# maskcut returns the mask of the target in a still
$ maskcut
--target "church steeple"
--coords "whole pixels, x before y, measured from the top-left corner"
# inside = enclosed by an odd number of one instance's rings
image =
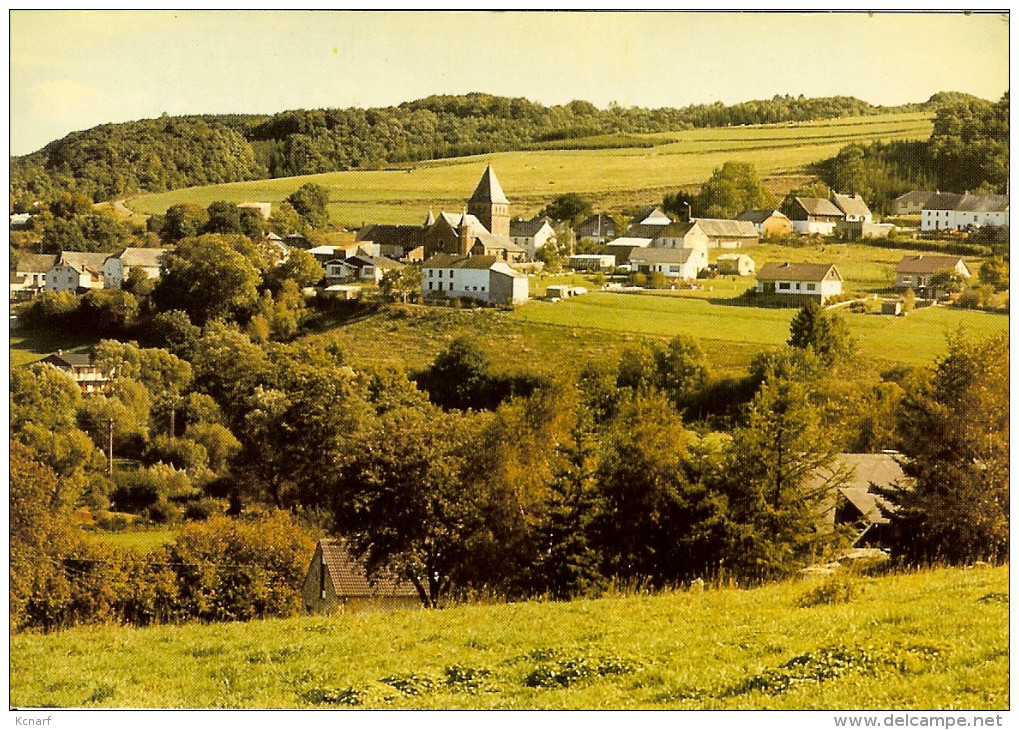
[[[473,215],[494,235],[509,237],[510,224],[509,203],[491,166],[488,165],[468,203],[468,211]]]

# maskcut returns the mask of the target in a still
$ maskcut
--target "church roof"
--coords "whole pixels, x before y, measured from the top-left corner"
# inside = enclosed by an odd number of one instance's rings
[[[470,199],[471,202],[479,202],[505,204],[508,205],[509,203],[490,164],[485,171],[473,194]]]

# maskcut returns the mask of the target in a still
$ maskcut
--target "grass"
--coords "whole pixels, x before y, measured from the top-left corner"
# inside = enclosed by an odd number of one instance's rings
[[[707,709],[1000,710],[1009,708],[1009,568],[943,570],[856,579],[855,597],[843,603],[800,606],[814,583],[796,580],[751,590],[726,589],[612,597],[571,602],[457,606],[437,611],[410,610],[211,625],[81,628],[50,635],[14,635],[10,642],[10,704],[15,707],[330,708],[334,707],[548,709]]]
[[[15,367],[33,363],[61,350],[68,352],[83,351],[98,342],[100,338],[84,332],[72,333],[57,332],[40,329],[30,329],[22,328],[11,332],[9,340],[10,366]]]
[[[557,194],[573,191],[588,194],[599,207],[610,198],[615,205],[659,202],[664,191],[701,183],[727,160],[753,162],[761,176],[789,173],[837,153],[841,147],[852,142],[928,138],[932,127],[930,115],[918,113],[851,118],[808,123],[705,129],[649,135],[634,135],[634,139],[649,140],[656,146],[605,149],[516,151],[407,164],[400,170],[351,171],[200,187],[134,197],[128,201],[129,208],[142,213],[161,213],[174,204],[191,201],[206,206],[214,200],[279,202],[307,181],[329,188],[331,221],[355,228],[366,222],[421,223],[429,208],[459,210],[474,187],[486,162],[494,165],[512,205],[512,215],[531,215]]]
[[[149,552],[172,541],[177,533],[172,529],[152,529],[150,530],[128,530],[117,532],[98,530],[91,531],[87,533],[93,540],[114,548],[132,548],[141,552]]]

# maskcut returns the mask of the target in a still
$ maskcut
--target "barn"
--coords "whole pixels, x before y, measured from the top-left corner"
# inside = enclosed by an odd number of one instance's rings
[[[414,586],[409,582],[390,577],[382,577],[374,581],[369,580],[364,564],[355,558],[344,541],[336,539],[322,539],[318,543],[302,588],[302,597],[306,610],[311,613],[331,613],[369,609],[417,608],[421,606],[421,600]]]

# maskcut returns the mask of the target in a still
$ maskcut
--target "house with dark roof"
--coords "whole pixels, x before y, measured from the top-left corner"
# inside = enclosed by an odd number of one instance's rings
[[[759,240],[759,233],[752,222],[736,220],[697,218],[695,220],[707,236],[709,248],[737,249],[756,244]]]
[[[832,298],[841,294],[843,280],[836,267],[832,264],[767,262],[759,269],[756,276],[756,292],[762,294],[817,298],[822,305]]]
[[[510,237],[512,242],[526,251],[527,260],[533,260],[537,250],[550,243],[555,245],[557,241],[555,229],[555,221],[547,216],[537,216],[529,220],[516,219],[510,223]]]
[[[923,206],[921,216],[921,231],[926,232],[944,230],[969,230],[986,226],[1009,226],[1009,199],[1007,195],[987,195],[943,193],[935,193]]]
[[[892,210],[895,215],[920,215],[924,207],[927,203],[938,191],[910,191],[894,199],[892,206]]]
[[[494,255],[467,255],[463,256],[440,253],[422,263],[421,291],[423,300],[439,298],[471,298],[486,302],[501,304],[516,304],[526,302],[529,298],[527,277],[509,266],[505,261]]]
[[[936,292],[929,291],[930,278],[935,274],[942,271],[950,270],[967,279],[971,276],[971,272],[961,257],[925,254],[907,255],[897,264],[895,272],[896,277],[895,288],[901,290],[911,288],[920,296],[932,295],[937,296]]]
[[[604,213],[597,213],[587,218],[576,226],[574,230],[578,240],[587,238],[592,239],[599,243],[604,243],[616,237],[618,229],[618,225],[613,218]]]
[[[791,202],[787,213],[795,232],[803,234],[813,234],[830,235],[834,232],[837,222],[845,219],[845,214],[829,200],[825,198],[794,197]]]
[[[94,364],[90,355],[86,353],[64,353],[61,349],[41,360],[41,363],[57,368],[71,377],[79,387],[82,393],[89,393],[104,390],[107,386],[110,380],[109,376],[101,372],[98,367]]]
[[[430,213],[424,225],[382,224],[370,224],[361,228],[356,235],[356,241],[361,242],[371,242],[378,246],[379,254],[397,260],[409,258],[414,251],[423,248],[425,244],[425,231],[435,222],[434,217]]]
[[[363,561],[358,560],[350,550],[345,541],[336,539],[323,539],[318,542],[301,590],[302,599],[306,610],[311,613],[332,613],[370,609],[416,608],[422,605],[419,593],[411,582],[389,574],[369,577]]]
[[[792,223],[786,215],[777,210],[771,209],[757,209],[744,211],[737,216],[736,220],[751,222],[762,237],[779,237],[791,234],[793,230]]]

